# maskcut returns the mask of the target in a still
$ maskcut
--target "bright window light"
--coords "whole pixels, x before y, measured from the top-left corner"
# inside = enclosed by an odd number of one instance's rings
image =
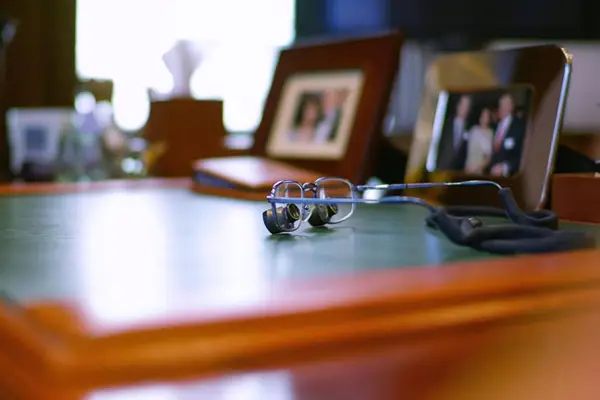
[[[279,49],[293,42],[295,32],[295,0],[77,0],[77,28],[76,65],[78,76],[83,79],[111,79],[114,83],[114,110],[116,123],[125,130],[138,130],[145,124],[149,111],[148,89],[164,92],[172,89],[172,78],[162,61],[162,56],[178,40],[192,40],[206,49],[203,60],[192,77],[191,89],[194,98],[224,99],[224,124],[228,131],[253,131],[260,121],[264,101],[270,85]]]

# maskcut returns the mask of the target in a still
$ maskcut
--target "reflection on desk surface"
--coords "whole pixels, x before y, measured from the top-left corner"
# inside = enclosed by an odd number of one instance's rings
[[[380,349],[276,370],[269,370],[215,377],[207,379],[144,385],[129,389],[100,390],[91,395],[88,400],[162,399],[261,400],[317,400],[322,399],[371,400],[424,399],[449,400],[474,400],[479,399],[500,400],[563,399],[595,400],[599,389],[596,372],[600,364],[600,342],[596,333],[600,322],[597,314],[573,316],[564,315],[554,320],[539,320],[493,327],[485,326],[470,330],[454,331],[436,335],[420,335],[411,339],[397,341]]]
[[[20,196],[0,197],[0,238],[2,257],[0,269],[0,288],[18,301],[57,299],[75,299],[101,314],[118,312],[124,319],[145,309],[159,311],[171,301],[183,301],[191,296],[202,299],[201,305],[211,310],[246,305],[265,298],[274,282],[358,273],[367,270],[441,264],[457,261],[488,258],[493,256],[456,246],[424,226],[425,210],[410,205],[361,205],[350,220],[332,229],[304,229],[291,236],[270,236],[262,224],[261,213],[268,204],[199,196],[182,189],[145,189],[124,191],[102,191],[42,196]]]

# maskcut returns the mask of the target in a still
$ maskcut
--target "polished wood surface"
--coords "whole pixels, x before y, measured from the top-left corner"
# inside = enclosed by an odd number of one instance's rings
[[[333,398],[366,399],[426,398],[443,399],[505,399],[510,392],[510,399],[527,399],[538,398],[562,400],[569,394],[578,393],[578,399],[592,400],[599,389],[595,378],[600,352],[600,344],[595,333],[599,327],[597,295],[578,310],[567,306],[559,313],[538,313],[532,318],[517,318],[440,330],[429,330],[416,334],[381,336],[367,343],[344,346],[331,342],[332,350],[345,347],[344,351],[328,351],[308,362],[289,359],[297,353],[296,349],[287,349],[277,368],[259,368],[260,361],[248,368],[236,368],[217,374],[175,375],[158,380],[101,387],[90,391],[80,381],[56,372],[53,381],[37,373],[26,387],[21,379],[16,379],[19,370],[13,363],[2,379],[2,388],[14,387],[14,391],[38,399],[82,399],[93,393],[93,399],[111,400],[136,398],[181,399],[193,398],[230,399],[234,392],[243,399],[326,399]],[[137,368],[137,363],[130,362],[129,369]],[[196,349],[188,346],[188,352]]]
[[[322,362],[353,366],[339,377],[343,382],[373,364],[383,363],[372,374],[396,373],[395,361],[383,362],[385,354],[397,354],[400,361],[420,352],[407,366],[426,368],[428,351],[449,372],[476,342],[460,335],[498,332],[515,323],[533,327],[539,320],[557,321],[574,312],[591,312],[597,307],[600,290],[600,251],[591,251],[522,257],[497,257],[456,246],[423,226],[424,212],[409,206],[363,206],[349,222],[334,229],[304,229],[295,236],[269,237],[259,217],[267,202],[251,202],[196,195],[180,181],[139,182],[134,184],[40,195],[0,196],[0,228],[3,262],[0,266],[0,289],[9,297],[0,308],[0,385],[8,393],[19,393],[27,398],[75,399],[92,390],[129,387],[165,396],[194,397],[195,390],[236,390],[238,379],[290,398],[327,398],[326,393],[344,393]],[[276,392],[286,381],[270,380],[268,371],[302,377],[284,392]],[[356,398],[387,398],[368,384],[361,393],[356,382]],[[600,235],[596,228],[566,225],[566,229],[587,229]],[[162,392],[155,382],[168,382]],[[418,390],[407,382],[404,391]],[[451,350],[447,350],[448,338],[454,338]],[[430,337],[433,342],[414,342]]]
[[[554,174],[552,184],[552,208],[561,219],[585,223],[600,224],[600,209],[598,206],[600,203],[600,174],[588,173],[586,174]]]
[[[136,308],[136,313],[125,318],[117,313],[108,314],[83,303],[61,314],[37,312],[36,327],[44,329],[26,338],[33,357],[39,348],[46,357],[23,358],[23,368],[44,375],[50,369],[68,381],[76,381],[79,385],[92,387],[162,379],[287,366],[297,363],[315,361],[352,353],[357,349],[375,350],[389,343],[422,334],[449,334],[456,330],[551,316],[573,310],[597,307],[600,296],[600,251],[553,257],[524,257],[508,266],[501,260],[448,267],[446,274],[422,273],[421,269],[394,271],[346,279],[342,277],[312,284],[274,284],[268,290],[268,296],[258,295],[238,306],[227,305],[227,294],[221,296],[221,304],[208,304],[201,294],[163,303],[161,308]],[[14,320],[4,325],[10,332],[15,325],[19,331],[11,336],[25,341],[26,322]],[[18,349],[18,344],[5,337],[4,342]],[[582,267],[566,267],[567,263],[574,263]]]
[[[168,177],[186,177],[191,175],[193,170],[193,164],[198,158],[217,157],[223,157],[244,154],[248,151],[228,148],[226,144],[227,132],[223,124],[223,102],[219,100],[200,100],[189,98],[175,98],[170,100],[152,101],[150,107],[150,114],[144,129],[144,137],[153,145],[165,146],[165,152],[157,160],[156,164],[152,166],[150,172],[153,176]]]
[[[198,160],[194,165],[194,174],[192,190],[200,194],[213,195],[241,199],[264,201],[270,193],[274,183],[283,180],[294,180],[298,182],[313,182],[322,177],[320,173],[295,167],[290,164],[279,162],[264,157],[240,156],[239,157],[211,158]],[[348,194],[346,190],[342,195]]]
[[[135,388],[94,391],[94,399],[103,400],[125,399],[129,396],[155,396],[159,398],[228,400],[233,397],[248,400],[325,400],[334,399],[365,400],[429,399],[442,400],[526,400],[537,399],[560,400],[575,398],[585,400],[596,400],[599,388],[596,377],[600,350],[597,332],[598,320],[586,315],[571,315],[549,321],[542,319],[521,323],[459,331],[443,335],[418,335],[386,346],[381,350],[365,352],[358,348],[354,355],[319,361],[283,369],[262,370],[241,374],[233,374],[200,380],[186,380],[144,385]]]
[[[565,145],[577,151],[593,160],[600,160],[600,133],[578,134],[565,134],[563,133],[560,138],[560,144]]]
[[[294,180],[302,183],[307,182],[312,182],[322,176],[318,172],[298,168],[288,164],[261,157],[242,156],[240,157],[214,158],[198,160],[194,165],[194,171],[203,173],[220,181],[248,191],[262,190],[264,197],[260,200],[265,200],[266,194],[268,194],[274,183],[281,180]]]

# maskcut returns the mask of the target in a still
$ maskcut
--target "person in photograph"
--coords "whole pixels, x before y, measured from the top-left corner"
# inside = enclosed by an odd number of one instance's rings
[[[471,111],[471,96],[462,94],[457,103],[454,117],[447,120],[443,127],[440,142],[438,149],[437,170],[444,171],[459,171],[463,170],[465,166],[466,152],[468,133],[468,118]]]
[[[494,128],[496,127],[500,120],[499,115],[498,109],[494,109],[491,113],[492,118],[491,119],[491,123]]]
[[[348,90],[344,89],[333,89],[324,91],[322,98],[323,113],[324,117],[317,127],[317,131],[315,137],[315,141],[321,143],[334,140],[337,136],[339,128],[343,106],[348,94]]]
[[[302,96],[294,118],[292,128],[287,134],[287,140],[294,142],[300,142],[305,143],[314,142],[316,138],[317,127],[319,123],[323,118],[321,99],[319,95],[309,93]]]
[[[492,127],[492,113],[488,108],[484,108],[481,112],[478,124],[474,125],[469,131],[468,136],[468,140],[467,153],[465,165],[465,173],[480,175],[484,173],[491,160],[492,148],[492,142],[494,134]]]
[[[526,127],[524,119],[517,116],[515,112],[515,104],[513,96],[509,93],[505,93],[499,98],[498,107],[498,113],[499,121],[495,131],[492,147],[492,155],[490,173],[495,176],[508,176],[514,174],[519,170],[525,135]]]

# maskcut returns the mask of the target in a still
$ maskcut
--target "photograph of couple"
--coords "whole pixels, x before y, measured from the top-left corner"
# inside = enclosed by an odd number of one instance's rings
[[[310,72],[289,76],[282,89],[266,148],[267,153],[270,157],[332,160],[343,159],[352,134],[354,122],[362,92],[364,77],[363,70],[342,70],[340,71]]]
[[[320,144],[335,140],[337,136],[342,115],[344,104],[348,96],[348,89],[329,89],[316,92],[315,91],[305,92],[300,95],[298,100],[298,104],[293,117],[292,125],[286,133],[288,142]]]
[[[468,174],[479,175],[510,176],[519,171],[526,132],[526,122],[531,92],[529,88],[524,87],[508,90],[495,90],[466,93],[448,93],[445,117],[438,141],[436,171],[462,171]]]

